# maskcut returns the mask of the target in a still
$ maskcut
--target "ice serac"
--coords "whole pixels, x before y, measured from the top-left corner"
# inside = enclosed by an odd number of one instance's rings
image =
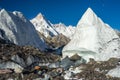
[[[71,56],[76,53],[77,53],[84,58],[88,60],[90,59],[88,58],[93,58],[97,60],[106,60],[110,58],[111,57],[120,57],[120,53],[119,55],[120,49],[120,41],[119,37],[113,29],[107,24],[106,24],[98,17],[97,16],[93,11],[91,8],[88,8],[87,10],[82,17],[78,23],[77,26],[75,33],[72,39],[63,49],[63,57],[67,56]]]
[[[19,45],[30,45],[40,49],[43,50],[46,48],[45,44],[42,38],[39,37],[34,27],[30,21],[25,18],[21,12],[13,11],[15,12],[9,12],[4,9],[3,9],[1,10],[0,11],[0,38],[11,41],[13,43]]]
[[[54,29],[53,24],[50,23],[50,21],[48,21],[40,12],[36,17],[29,21],[31,21],[32,22],[36,29],[38,31],[46,37],[50,36],[51,37],[57,35],[58,35],[57,31]]]

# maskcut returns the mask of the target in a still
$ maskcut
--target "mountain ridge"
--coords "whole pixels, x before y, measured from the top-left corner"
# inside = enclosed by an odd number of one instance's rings
[[[73,36],[74,31],[74,27],[72,28],[71,26],[67,26],[62,23],[54,24],[53,24],[48,20],[40,13],[36,16],[36,17],[31,20],[30,20],[33,24],[38,32],[39,32],[44,35],[46,36],[44,37],[53,37],[57,35],[62,34],[69,38],[71,38],[72,34]]]
[[[3,8],[0,12],[0,29],[1,29],[3,33],[1,34],[1,38],[7,40],[8,40],[17,45],[22,45],[20,46],[25,45],[30,45],[40,49],[43,50],[46,48],[45,44],[42,38],[39,37],[33,25],[31,25],[33,24],[28,21],[30,20],[27,20],[21,12],[16,12],[18,11],[13,12],[9,12],[4,9]]]

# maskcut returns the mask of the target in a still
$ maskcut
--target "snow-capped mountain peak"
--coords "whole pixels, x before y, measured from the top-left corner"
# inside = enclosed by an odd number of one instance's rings
[[[96,14],[95,14],[91,8],[88,8],[85,13],[84,13],[82,17],[78,23],[77,25],[85,24],[92,25],[96,24],[98,20],[96,19],[98,19]]]
[[[72,55],[74,53],[78,53],[79,55],[84,57],[85,58],[89,60],[90,56],[91,58],[95,58],[97,60],[106,60],[110,58],[111,57],[120,57],[120,53],[119,55],[120,49],[119,50],[120,45],[119,41],[120,41],[119,37],[113,29],[107,24],[106,24],[98,17],[97,16],[92,10],[91,8],[88,8],[78,23],[78,25],[77,25],[75,33],[71,41],[64,47],[63,52],[63,56],[68,56]],[[71,54],[70,53],[71,51]],[[98,56],[95,56],[96,55]]]
[[[36,20],[37,18],[39,20],[44,18],[42,14],[40,13],[36,16]]]
[[[45,18],[40,12],[36,17],[31,20],[31,21],[35,27],[37,31],[38,31],[44,35],[46,37],[51,36],[58,35],[57,31],[56,31],[50,22],[51,21],[49,21],[46,19]]]
[[[27,21],[23,14],[21,12],[17,11],[13,11],[12,13],[16,16],[20,18],[26,22]]]
[[[7,40],[15,44],[20,45],[29,45],[33,46],[42,50],[45,50],[46,46],[42,38],[39,37],[34,27],[31,22],[24,17],[22,13],[17,11],[11,12],[7,11],[4,9],[3,8],[0,12],[0,38]]]

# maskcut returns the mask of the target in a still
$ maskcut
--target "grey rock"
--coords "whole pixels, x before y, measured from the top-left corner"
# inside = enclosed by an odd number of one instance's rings
[[[17,55],[13,55],[11,58],[11,60],[12,60],[20,65],[24,67],[26,66],[24,60]]]
[[[7,69],[5,68],[15,69],[13,70],[17,73],[21,73],[23,69],[23,67],[16,63],[9,61],[8,62],[4,62],[0,63],[0,69]]]
[[[75,63],[75,66],[78,66],[83,63],[86,63],[86,60],[82,58],[79,60],[75,61],[74,65]]]
[[[65,57],[61,62],[60,66],[65,69],[65,70],[70,68],[70,66],[74,66],[74,62],[69,59],[69,57]]]
[[[27,58],[26,63],[28,66],[32,64],[33,63],[41,61],[38,59],[40,58],[34,57],[36,56],[29,55]]]
[[[60,67],[60,62],[58,61],[59,62],[52,63],[49,65],[47,66],[50,68],[56,68]]]

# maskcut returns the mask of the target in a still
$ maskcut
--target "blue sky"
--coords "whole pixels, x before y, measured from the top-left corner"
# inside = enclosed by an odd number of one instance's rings
[[[53,23],[57,23],[61,22],[65,24],[66,25],[73,25],[75,26],[81,17],[88,7],[91,7],[96,14],[106,23],[107,23],[113,27],[113,28],[118,29],[120,30],[120,0],[0,0],[0,8],[4,8],[9,11],[16,11],[14,10],[20,11],[29,19],[31,19],[37,15],[37,14],[41,12],[45,17]]]

